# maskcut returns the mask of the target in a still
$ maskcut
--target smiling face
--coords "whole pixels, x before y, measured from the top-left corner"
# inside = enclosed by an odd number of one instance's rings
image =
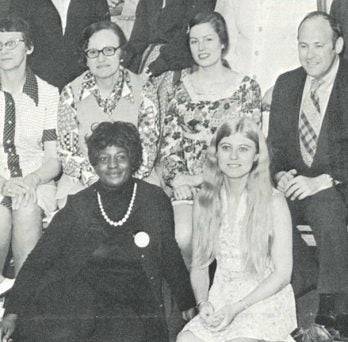
[[[118,188],[127,182],[130,178],[132,174],[132,170],[131,166],[130,159],[127,152],[124,148],[115,146],[109,146],[104,149],[100,151],[97,159],[97,163],[94,167],[96,172],[104,186],[110,188]]]
[[[120,62],[120,57],[121,49],[118,49],[113,56],[106,56],[100,52],[98,57],[94,58],[87,58],[87,65],[94,76],[98,79],[107,79],[115,76],[119,70]],[[87,50],[94,49],[101,50],[106,47],[112,47],[116,48],[120,46],[119,37],[111,30],[105,29],[94,33],[89,39],[88,43]]]
[[[223,46],[218,35],[213,28],[210,23],[203,23],[194,26],[191,28],[189,36],[189,43],[192,56],[194,60],[199,66],[204,67],[208,67],[222,62],[222,50]]]
[[[255,143],[250,139],[246,137],[240,133],[236,133],[226,137],[222,138],[219,143],[217,147],[217,159],[219,168],[224,175],[230,178],[243,178],[248,176],[252,169],[254,162],[257,161],[258,156]]]
[[[13,40],[18,40],[17,46],[13,49],[10,50],[4,46],[0,52],[0,69],[4,71],[18,70],[22,70],[24,71],[26,67],[27,55],[31,54],[33,50],[32,48],[28,49],[25,44],[23,40],[23,36],[21,32],[0,32],[0,42],[4,44],[6,42]]]
[[[307,20],[300,26],[298,37],[298,45],[299,57],[301,64],[309,76],[319,79],[326,75],[331,69],[336,59],[343,48],[343,40],[340,36],[334,44],[333,39],[333,32],[328,21],[321,17],[315,17]]]

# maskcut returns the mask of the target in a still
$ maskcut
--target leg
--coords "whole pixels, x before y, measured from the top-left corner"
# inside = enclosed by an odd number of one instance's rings
[[[181,333],[177,336],[176,342],[204,342],[204,341],[195,336],[192,332],[188,331],[185,331]]]
[[[1,235],[0,242],[0,282],[4,279],[3,275],[2,275],[5,263],[9,250],[9,249],[11,238],[12,221],[11,212],[8,208],[2,205],[0,205],[0,237]]]
[[[178,204],[173,206],[174,211],[175,229],[175,237],[180,249],[184,259],[186,265],[188,269],[190,268],[192,256],[192,204],[187,204],[181,203],[183,204]]]
[[[331,188],[320,192],[307,200],[305,216],[306,220],[310,225],[313,231],[314,236],[316,240],[319,256],[319,270],[318,289],[319,293],[343,293],[348,292],[348,237],[346,220],[347,212],[343,199],[336,189]]]
[[[15,274],[17,275],[21,267],[29,254],[35,246],[41,236],[42,232],[42,210],[35,203],[31,203],[26,207],[21,207],[20,209],[13,211],[13,222],[12,245],[14,259],[15,269]]]

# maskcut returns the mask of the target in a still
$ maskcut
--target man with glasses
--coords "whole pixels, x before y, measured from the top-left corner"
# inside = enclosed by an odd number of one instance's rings
[[[84,67],[79,63],[80,53],[78,48],[80,36],[83,29],[87,26],[98,21],[110,19],[109,8],[106,0],[15,0],[11,0],[10,13],[21,17],[27,21],[31,28],[35,49],[30,57],[30,64],[34,72],[40,77],[61,90],[66,84],[74,79],[84,71]]]
[[[28,23],[19,18],[10,17],[0,20],[0,238],[0,296],[12,287],[14,280],[6,278],[2,275],[5,262],[11,241],[14,260],[15,274],[17,275],[23,263],[41,236],[42,228],[42,218],[43,214],[50,215],[56,208],[56,202],[55,198],[56,188],[53,179],[60,173],[60,163],[57,156],[56,145],[57,136],[56,132],[57,110],[59,97],[58,89],[50,85],[35,75],[27,66],[27,59],[34,49],[30,35]]]

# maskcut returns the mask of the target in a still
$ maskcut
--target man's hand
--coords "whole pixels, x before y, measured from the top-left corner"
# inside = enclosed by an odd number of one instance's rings
[[[183,312],[182,311],[182,316],[185,321],[190,321],[195,315],[195,307],[194,307],[192,308],[191,308]]]
[[[295,177],[291,180],[288,183],[287,189],[285,191],[285,196],[293,200],[297,199],[302,200],[319,192],[332,186],[332,182],[325,175],[321,175],[316,177],[311,177],[299,176]]]
[[[174,196],[175,199],[178,200],[192,200],[194,195],[192,190],[190,186],[186,185],[182,185],[175,188],[173,188]]]
[[[297,173],[298,172],[294,169],[293,169],[289,171],[281,171],[276,174],[275,178],[277,182],[277,189],[282,192],[283,192],[284,194],[287,189],[290,181],[294,178]]]

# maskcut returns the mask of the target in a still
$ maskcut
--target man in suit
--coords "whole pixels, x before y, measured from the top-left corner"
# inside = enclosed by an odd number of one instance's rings
[[[298,27],[298,43],[299,57],[302,67],[281,75],[275,84],[270,115],[269,138],[275,182],[278,189],[287,197],[292,216],[294,227],[301,222],[311,225],[317,244],[319,259],[319,270],[317,286],[320,297],[320,303],[316,321],[327,326],[337,325],[342,328],[338,323],[345,319],[348,307],[348,256],[347,209],[346,205],[348,174],[348,64],[339,57],[344,45],[340,27],[331,16],[323,12],[312,12],[305,17]],[[308,257],[298,236],[298,231],[294,228],[294,277],[297,277]]]
[[[61,89],[84,71],[84,66],[80,63],[81,53],[79,47],[80,36],[83,29],[87,26],[98,21],[110,19],[108,4],[106,0],[11,0],[10,10],[10,14],[22,17],[28,22],[31,28],[35,49],[30,57],[29,62],[33,72],[49,83]]]

